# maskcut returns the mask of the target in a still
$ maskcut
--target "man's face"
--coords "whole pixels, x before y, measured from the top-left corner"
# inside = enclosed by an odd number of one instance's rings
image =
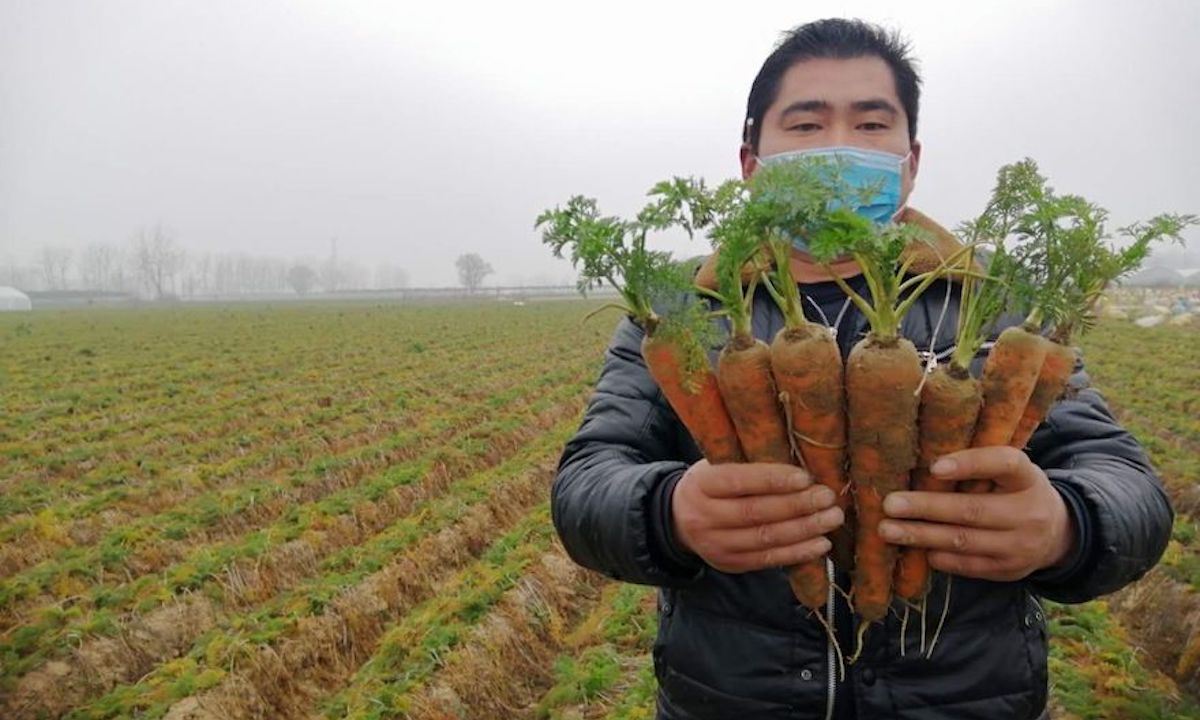
[[[755,119],[761,126],[757,156],[764,157],[786,151],[837,146],[848,146],[886,151],[901,156],[912,153],[910,161],[903,166],[901,205],[908,200],[918,168],[921,148],[918,141],[909,142],[908,122],[897,93],[891,69],[883,59],[873,56],[845,59],[812,59],[798,62],[786,71],[781,79],[778,96],[761,119]],[[743,178],[748,178],[758,167],[753,148],[743,143],[740,153]]]

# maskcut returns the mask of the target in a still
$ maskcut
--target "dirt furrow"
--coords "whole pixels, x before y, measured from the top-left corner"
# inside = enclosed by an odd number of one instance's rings
[[[162,663],[189,649],[193,641],[215,626],[224,613],[244,612],[293,588],[319,570],[321,561],[342,549],[362,544],[392,523],[409,515],[419,503],[438,497],[459,479],[474,472],[483,472],[518,454],[521,447],[564,421],[568,422],[578,414],[578,401],[573,398],[553,406],[506,435],[491,436],[492,452],[476,459],[464,458],[459,463],[445,464],[431,470],[421,483],[399,487],[377,502],[360,504],[316,534],[278,546],[259,558],[241,560],[230,565],[204,589],[205,599],[191,601],[208,609],[191,613],[192,621],[183,629],[171,623],[176,611],[176,602],[143,615],[131,614],[120,623],[125,629],[117,636],[86,640],[66,658],[55,660],[21,677],[10,708],[29,708],[52,715],[75,706],[122,683],[132,682]],[[148,652],[131,646],[148,628],[165,628],[172,640],[145,644]],[[48,697],[38,691],[49,683],[60,682],[64,674],[83,680],[61,688],[55,696]],[[217,603],[208,597],[223,598]]]
[[[203,493],[210,494],[235,485],[255,473],[278,475],[299,470],[303,463],[311,461],[317,454],[340,453],[367,446],[390,433],[406,427],[405,419],[381,418],[369,428],[334,438],[327,438],[314,434],[313,428],[302,428],[310,452],[293,452],[284,457],[271,452],[260,460],[225,476],[199,482],[164,482],[161,478],[144,485],[123,483],[118,500],[114,499],[110,506],[96,504],[86,497],[73,502],[70,507],[55,510],[56,515],[65,519],[60,523],[55,520],[52,532],[24,532],[25,543],[0,546],[0,578],[5,578],[42,562],[55,559],[71,549],[93,545],[101,539],[105,529],[117,527],[144,517],[146,511],[160,513],[189,501]],[[526,349],[482,363],[478,382],[485,383],[491,378],[505,378],[514,360],[525,357]],[[180,455],[190,443],[173,441],[171,450],[161,454],[144,445],[137,447],[140,453],[152,455],[160,465],[175,462],[183,469],[195,467],[194,461]],[[220,467],[222,463],[244,451],[239,448],[249,441],[270,439],[239,435],[237,443],[229,442],[230,453],[204,462],[204,467]],[[16,515],[6,519],[3,527],[42,526],[45,522],[27,515]],[[448,369],[444,374],[426,378],[417,387],[440,387],[443,382],[456,374],[457,369]]]
[[[170,720],[201,718],[228,720],[309,717],[315,699],[344,683],[372,654],[390,621],[436,593],[444,579],[480,556],[490,543],[544,497],[553,472],[552,464],[545,464],[528,473],[531,480],[476,505],[462,523],[429,539],[366,581],[340,595],[326,613],[302,619],[284,641],[260,648],[247,667],[229,676],[218,687],[176,704],[166,716]]]

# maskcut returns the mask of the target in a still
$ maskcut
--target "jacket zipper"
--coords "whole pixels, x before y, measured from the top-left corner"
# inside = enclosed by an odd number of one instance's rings
[[[831,636],[827,641],[827,675],[828,679],[827,688],[827,705],[825,720],[832,720],[834,709],[836,690],[836,661],[834,640]],[[834,586],[835,577],[832,561],[826,557],[826,572],[829,584],[829,592],[826,607],[826,615],[828,628],[834,628],[834,604],[836,600]]]

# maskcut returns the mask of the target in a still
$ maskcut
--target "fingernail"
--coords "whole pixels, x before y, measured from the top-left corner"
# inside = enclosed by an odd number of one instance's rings
[[[884,500],[883,507],[885,512],[890,515],[901,515],[908,511],[910,504],[906,498],[898,495],[890,495]]]
[[[878,526],[879,535],[886,541],[894,542],[900,539],[900,532],[899,528],[892,524],[884,522]]]
[[[932,473],[938,475],[948,475],[954,473],[957,469],[958,465],[955,460],[947,458],[943,458],[936,461],[930,468]]]
[[[836,501],[836,496],[834,492],[827,487],[822,486],[818,493],[816,500],[819,506],[824,507],[832,506]]]

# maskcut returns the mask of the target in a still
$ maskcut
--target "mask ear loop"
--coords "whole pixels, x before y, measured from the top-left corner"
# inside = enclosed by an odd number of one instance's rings
[[[899,224],[903,217],[907,208],[907,201],[902,205],[900,205],[890,219],[890,222]],[[912,154],[911,148],[906,155],[902,157],[898,164],[900,167],[900,172],[903,183],[903,167],[906,162],[911,164]]]
[[[743,142],[749,146],[751,143],[751,133],[754,126],[755,122],[753,117],[748,117],[745,121],[743,131]],[[756,151],[752,156],[757,166],[761,167],[765,165],[764,161]]]
[[[938,363],[938,356],[935,351],[936,343],[940,335],[943,322],[948,312],[951,296],[952,284],[951,280],[946,280],[946,291],[942,308],[932,333],[928,350],[919,352],[919,356],[925,361],[925,371],[914,395],[920,396],[927,378],[936,370]]]
[[[805,299],[812,304],[831,333],[835,340],[838,338],[838,330],[844,317],[846,312],[850,305],[851,298],[847,297],[833,323],[834,324],[830,324],[820,305],[808,295],[804,295]]]

